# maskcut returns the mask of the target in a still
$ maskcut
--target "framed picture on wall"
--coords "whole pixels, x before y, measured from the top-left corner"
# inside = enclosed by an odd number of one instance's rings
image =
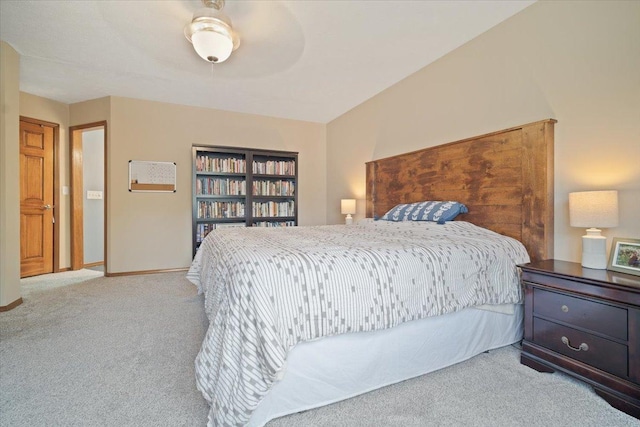
[[[610,256],[608,264],[608,270],[631,274],[640,276],[640,239],[624,238],[614,238],[612,244]]]
[[[165,162],[143,161],[129,160],[129,192],[176,192],[176,163],[172,162]]]

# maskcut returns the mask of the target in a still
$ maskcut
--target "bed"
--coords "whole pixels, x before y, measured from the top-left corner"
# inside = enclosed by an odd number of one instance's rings
[[[516,264],[551,257],[553,229],[553,120],[546,120],[448,144],[367,163],[367,218],[354,226],[327,226],[268,229],[221,229],[207,236],[196,256],[187,277],[205,294],[205,310],[211,322],[196,362],[197,386],[210,403],[209,425],[263,425],[272,418],[334,402],[463,361],[479,353],[519,341],[522,331],[521,292]],[[470,210],[444,225],[429,221],[387,221],[379,218],[395,205],[426,200],[458,200]]]

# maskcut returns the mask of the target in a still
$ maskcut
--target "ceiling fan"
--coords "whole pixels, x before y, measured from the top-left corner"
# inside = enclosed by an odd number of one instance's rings
[[[238,48],[240,41],[238,34],[233,29],[231,21],[222,11],[225,4],[225,0],[201,0],[205,7],[196,11],[193,16],[192,22],[185,27],[184,32],[187,39],[192,43],[195,50],[201,58],[213,64],[223,62],[228,59],[232,52]]]
[[[192,25],[194,16],[198,17],[199,9],[210,9],[206,13],[220,13],[220,9],[208,8],[203,0],[174,0],[157,2],[139,1],[124,2],[108,1],[97,2],[97,8],[104,24],[116,31],[127,44],[134,58],[147,66],[154,67],[166,77],[187,73],[212,81],[208,67],[201,67],[202,63],[221,64],[216,69],[216,80],[264,77],[281,72],[295,64],[304,51],[305,36],[301,26],[289,3],[277,0],[256,0],[226,1],[223,9],[233,20],[233,34],[230,42],[226,41],[228,56],[222,65],[223,54],[207,54],[202,58],[185,40],[185,25]],[[234,53],[233,36],[242,41],[242,46]],[[206,56],[216,56],[217,62],[209,60]],[[221,21],[228,25],[230,21]],[[208,0],[215,4],[216,0]]]

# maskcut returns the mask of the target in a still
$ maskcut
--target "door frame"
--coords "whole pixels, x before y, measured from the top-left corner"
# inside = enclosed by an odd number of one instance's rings
[[[107,146],[108,142],[107,131],[107,121],[101,121],[78,125],[69,127],[70,161],[70,206],[71,216],[70,238],[71,270],[78,270],[84,268],[84,244],[83,237],[84,233],[83,216],[83,165],[82,132],[90,130],[100,128],[104,129],[104,175],[103,179],[104,185],[103,197],[104,209],[104,241],[103,256],[105,275],[107,275],[107,249],[108,245],[107,224],[107,212],[108,188],[107,177],[108,169]]]
[[[38,119],[36,119],[20,115],[19,120],[37,125],[53,127],[53,221],[53,244],[52,253],[53,272],[56,273],[61,271],[59,263],[60,235],[60,219],[59,221],[60,202],[61,202],[59,193],[60,189],[59,168],[59,161],[58,157],[60,153],[59,140],[59,124]],[[19,139],[18,144],[21,144]]]

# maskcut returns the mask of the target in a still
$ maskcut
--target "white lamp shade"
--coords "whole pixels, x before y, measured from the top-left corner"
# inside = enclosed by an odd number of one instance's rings
[[[605,269],[607,265],[606,248],[606,238],[602,236],[600,228],[616,227],[618,223],[618,196],[617,191],[588,191],[586,192],[575,192],[569,194],[570,225],[574,227],[588,227],[586,235],[582,236],[582,267],[597,269]]]
[[[356,212],[356,200],[354,199],[342,199],[341,202],[341,213],[344,214],[355,214]]]
[[[192,42],[195,50],[200,57],[210,62],[215,62],[219,63],[224,61],[229,58],[233,50],[233,41],[227,36],[214,31],[206,30],[202,30],[194,33],[191,37]],[[213,60],[210,58],[217,58],[217,60]]]
[[[601,228],[617,227],[618,223],[618,191],[588,191],[586,192],[574,192],[569,194],[570,226],[588,228],[590,227]]]

